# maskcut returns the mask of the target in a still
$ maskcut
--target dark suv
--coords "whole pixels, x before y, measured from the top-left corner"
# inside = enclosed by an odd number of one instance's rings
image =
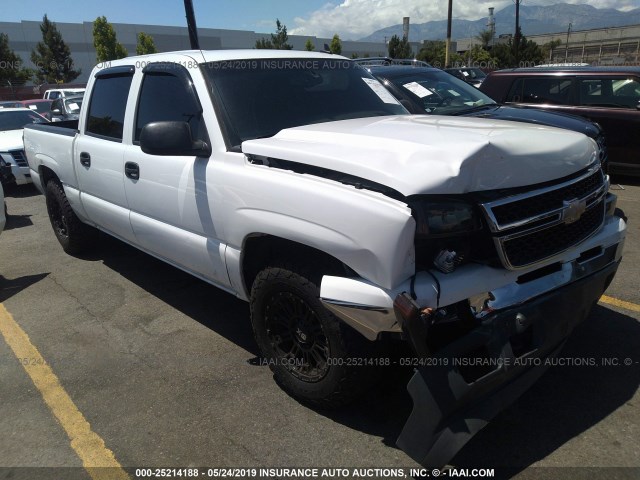
[[[495,71],[489,74],[479,88],[499,103],[533,106],[554,111],[580,115],[601,125],[606,134],[610,165],[612,173],[640,175],[640,67],[535,67]]]

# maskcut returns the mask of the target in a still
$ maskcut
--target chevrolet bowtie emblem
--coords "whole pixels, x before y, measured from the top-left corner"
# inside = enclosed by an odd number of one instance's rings
[[[586,209],[586,200],[573,199],[568,201],[563,201],[562,219],[566,224],[570,224],[578,221]]]

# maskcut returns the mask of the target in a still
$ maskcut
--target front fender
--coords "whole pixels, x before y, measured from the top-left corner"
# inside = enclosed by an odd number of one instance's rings
[[[270,235],[312,247],[336,258],[351,268],[360,276],[384,288],[390,288],[414,274],[415,265],[414,239],[415,222],[407,205],[378,193],[307,175],[250,164],[241,169],[242,176],[230,175],[224,186],[226,203],[229,207],[225,230],[230,248],[240,249],[246,239],[256,233]]]

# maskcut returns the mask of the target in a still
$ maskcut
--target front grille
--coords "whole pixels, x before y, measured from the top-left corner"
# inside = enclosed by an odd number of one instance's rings
[[[604,217],[604,201],[602,200],[586,211],[577,222],[569,224],[563,223],[534,233],[506,240],[502,244],[503,251],[510,264],[514,267],[522,267],[557,254],[583,241],[596,231],[603,221]]]
[[[18,166],[25,167],[29,166],[28,165],[24,150],[12,150],[14,151],[9,151],[9,152]]]
[[[587,196],[603,185],[603,179],[599,170],[591,175],[577,182],[555,190],[516,201],[495,207],[492,210],[497,222],[502,228],[523,219],[539,216],[545,213],[562,208],[565,200],[579,199]]]
[[[596,232],[604,221],[605,209],[606,181],[599,166],[587,170],[574,179],[526,193],[520,193],[482,204],[483,209],[502,263],[507,269],[517,269],[532,265],[561,253],[584,240]]]

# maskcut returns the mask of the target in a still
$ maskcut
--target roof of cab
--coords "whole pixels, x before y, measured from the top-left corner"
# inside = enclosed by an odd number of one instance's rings
[[[189,50],[159,53],[139,56],[133,56],[98,64],[95,68],[105,68],[105,64],[111,66],[130,65],[147,61],[173,61],[178,62],[188,60],[194,61],[199,64],[204,63],[221,61],[242,60],[285,59],[301,58],[306,59],[351,61],[345,57],[327,53],[290,50],[248,49],[239,49],[235,50]]]

